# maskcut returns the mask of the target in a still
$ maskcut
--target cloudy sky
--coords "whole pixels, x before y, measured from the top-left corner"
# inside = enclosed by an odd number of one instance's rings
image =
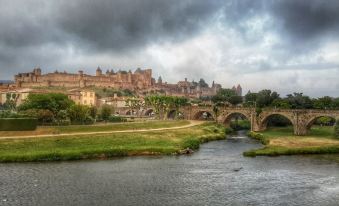
[[[198,80],[201,76],[209,83],[214,80],[226,87],[240,83],[245,90],[255,91],[266,88],[270,88],[284,94],[300,91],[312,96],[339,96],[339,0],[189,0],[35,0],[0,0],[0,79],[12,79],[15,73],[29,71],[39,65],[44,72],[63,71],[75,72],[81,69],[94,75],[97,65],[104,69],[121,69],[152,68],[154,77],[162,76],[164,81],[174,83],[186,77],[190,80]]]

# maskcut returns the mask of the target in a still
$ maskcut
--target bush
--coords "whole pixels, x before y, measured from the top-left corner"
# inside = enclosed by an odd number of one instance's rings
[[[22,118],[27,117],[27,115],[15,113],[11,111],[7,110],[2,110],[4,111],[0,111],[0,118]]]
[[[100,114],[101,119],[105,121],[109,121],[109,119],[112,113],[113,112],[111,107],[108,105],[103,105],[101,109]]]
[[[228,127],[226,127],[225,130],[225,134],[230,134],[234,132],[234,130],[232,128]]]
[[[94,120],[91,116],[87,116],[85,119],[84,124],[86,125],[90,125],[95,123],[95,118]]]
[[[251,128],[250,122],[247,120],[237,120],[239,121],[234,121],[230,122],[230,126],[233,130],[237,131],[242,130],[250,130]]]
[[[108,120],[110,122],[125,122],[128,120],[126,118],[118,116],[110,116]]]
[[[40,126],[41,125],[46,125],[53,123],[54,119],[54,115],[53,114],[50,110],[40,109],[28,109],[30,110],[22,111],[21,113],[31,118],[37,119]]]
[[[38,122],[37,119],[29,118],[2,118],[4,119],[0,119],[0,131],[32,131],[36,129],[37,127]]]
[[[269,140],[266,138],[265,137],[263,134],[259,133],[257,133],[252,131],[247,134],[247,135],[252,138],[260,141],[262,144],[267,145],[269,144]]]
[[[335,130],[335,137],[339,138],[339,118],[337,121],[336,119]]]

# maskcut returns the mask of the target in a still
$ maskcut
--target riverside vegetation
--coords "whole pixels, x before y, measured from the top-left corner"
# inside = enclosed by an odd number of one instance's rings
[[[166,155],[179,154],[187,148],[194,150],[199,148],[200,144],[207,141],[225,139],[225,129],[222,125],[218,125],[213,123],[204,123],[199,125],[191,127],[179,129],[162,131],[154,131],[119,133],[83,135],[75,135],[37,138],[7,139],[0,140],[0,162],[16,162],[39,161],[50,161],[71,160],[107,158],[119,156],[140,155]],[[186,124],[183,120],[180,124]],[[151,125],[156,123],[147,123]],[[143,125],[141,128],[144,129]]]

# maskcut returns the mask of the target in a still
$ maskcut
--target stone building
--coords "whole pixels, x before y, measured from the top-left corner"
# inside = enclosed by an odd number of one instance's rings
[[[21,105],[27,98],[29,94],[33,92],[33,90],[28,88],[22,88],[20,89],[16,89],[6,90],[0,91],[0,103],[2,104],[6,103],[7,100],[13,101],[17,107],[18,106]]]
[[[26,73],[20,73],[15,76],[15,82],[17,87],[49,87],[53,86],[55,87],[82,88],[91,86],[100,87],[107,87],[136,90],[137,89],[143,89],[152,86],[152,70],[150,69],[144,70],[138,69],[133,73],[130,71],[121,71],[115,72],[112,70],[105,73],[104,75],[98,66],[95,76],[89,75],[80,70],[77,74],[64,72],[60,72],[56,71],[54,73],[42,74],[41,68],[35,68],[32,72]]]
[[[95,75],[89,75],[80,70],[77,74],[57,71],[53,73],[42,74],[42,70],[39,68],[35,68],[32,72],[15,74],[15,84],[17,88],[61,87],[72,88],[78,88],[99,87],[121,89],[128,89],[135,92],[140,95],[144,95],[153,92],[176,96],[183,96],[191,98],[197,98],[211,96],[215,95],[220,88],[222,88],[220,84],[216,84],[213,82],[211,88],[207,85],[202,86],[193,81],[191,82],[186,79],[175,84],[169,84],[159,77],[157,82],[152,76],[152,70],[150,69],[143,70],[139,68],[133,72],[131,71],[120,71],[108,70],[104,73],[99,66],[96,70]],[[70,95],[74,98],[74,101],[80,101],[78,94],[74,94]],[[241,87],[239,91],[241,92]]]
[[[68,98],[75,102],[77,104],[91,106],[97,106],[97,99],[96,94],[94,91],[86,89],[73,89],[68,91]]]
[[[238,96],[242,96],[242,86],[241,88],[240,84],[238,84],[237,87],[233,86],[232,89],[233,90],[235,91]]]

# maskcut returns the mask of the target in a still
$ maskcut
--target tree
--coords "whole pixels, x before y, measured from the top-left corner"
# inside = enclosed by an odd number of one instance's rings
[[[319,109],[334,109],[336,108],[335,103],[335,102],[334,98],[332,98],[328,96],[326,96],[313,100],[313,102],[314,108]]]
[[[291,107],[291,106],[287,100],[285,99],[277,98],[279,99],[276,99],[272,102],[272,106],[278,108],[286,109],[290,109]]]
[[[178,118],[180,107],[186,106],[188,103],[188,99],[184,97],[174,97],[174,102],[175,112],[176,110],[175,118]]]
[[[245,95],[244,99],[245,97],[245,101],[244,106],[251,107],[252,107],[256,105],[257,97],[257,93],[251,93],[250,91]]]
[[[112,113],[112,109],[111,107],[107,105],[103,105],[100,112],[100,115],[103,121],[104,120],[106,122],[107,122]]]
[[[323,126],[333,126],[335,123],[335,119],[331,117],[325,116],[321,117],[320,116],[317,120],[316,118],[315,124]]]
[[[166,119],[168,116],[169,112],[173,109],[175,109],[176,113],[176,117],[177,117],[180,107],[186,105],[188,101],[186,98],[180,97],[169,96],[159,95],[153,95],[145,97],[145,105],[151,106],[153,109],[158,118],[162,119]]]
[[[97,115],[97,108],[95,106],[91,106],[90,108],[89,115],[94,119],[96,119]]]
[[[220,89],[215,96],[212,97],[212,101],[214,104],[218,104],[222,103],[225,104],[227,102],[233,104],[231,105],[236,105],[240,103],[242,103],[242,97],[237,95],[235,91],[231,89]]]
[[[228,102],[232,104],[233,105],[237,105],[243,102],[243,98],[240,96],[236,96],[238,95],[229,97]]]
[[[84,105],[74,104],[68,110],[68,115],[70,119],[73,124],[85,124],[87,119],[89,118],[89,114],[90,108],[88,106]]]
[[[69,99],[68,99],[67,95],[63,94],[54,93],[50,93],[48,94],[29,94],[27,98],[22,105],[19,106],[19,111],[22,111],[32,109],[39,109],[48,110],[52,112],[55,117],[59,111],[62,110],[67,110],[75,103]]]
[[[139,99],[132,98],[128,98],[125,102],[126,106],[131,109],[132,113],[134,111],[138,112],[137,113],[138,116],[139,114],[140,109],[144,106],[143,102]]]
[[[256,102],[257,106],[261,108],[270,106],[274,100],[279,98],[279,94],[276,92],[272,92],[271,90],[266,89],[259,91],[257,94]]]
[[[53,113],[49,110],[45,109],[29,109],[21,112],[22,115],[34,118],[36,118],[41,126],[41,124],[43,125],[47,123],[51,123],[53,122],[55,117]]]
[[[303,93],[296,93],[295,91],[295,93],[287,95],[286,99],[288,103],[291,107],[293,109],[309,109],[313,108],[313,103],[310,97],[303,95]]]

